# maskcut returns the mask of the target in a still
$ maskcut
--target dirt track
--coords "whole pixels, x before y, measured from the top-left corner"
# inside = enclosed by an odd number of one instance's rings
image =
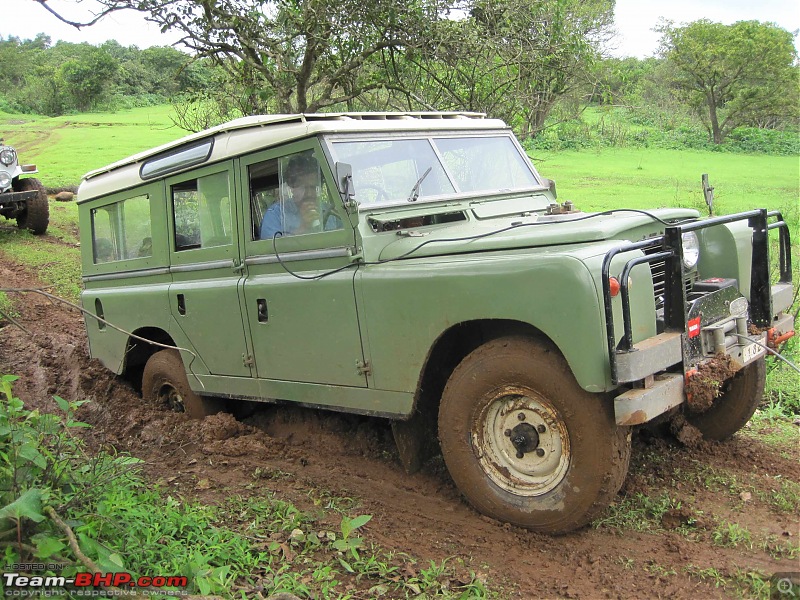
[[[358,499],[357,514],[373,514],[365,537],[389,550],[411,553],[419,558],[441,560],[451,555],[463,559],[469,568],[489,578],[491,588],[501,589],[501,597],[540,598],[707,598],[736,596],[736,591],[686,573],[685,567],[714,568],[727,577],[755,570],[767,578],[775,572],[800,570],[796,560],[774,558],[756,543],[751,547],[725,548],[711,543],[715,520],[737,522],[759,540],[770,537],[797,545],[797,516],[778,511],[756,492],[746,501],[727,490],[706,490],[702,477],[688,476],[705,466],[766,492],[775,488],[776,477],[800,482],[800,451],[779,452],[759,440],[739,435],[729,442],[688,449],[667,438],[636,439],[631,473],[618,500],[642,492],[654,497],[665,491],[682,501],[682,507],[665,514],[660,531],[646,533],[602,527],[555,538],[534,534],[482,517],[461,499],[440,460],[433,460],[417,475],[407,476],[399,464],[386,421],[285,407],[264,407],[242,423],[223,413],[197,423],[145,403],[124,381],[118,380],[88,356],[81,317],[32,294],[14,301],[29,335],[13,326],[0,327],[0,371],[21,376],[14,389],[28,406],[47,406],[50,395],[91,399],[80,416],[95,426],[88,435],[94,445],[111,445],[145,459],[150,477],[210,503],[228,493],[253,494],[254,474],[281,474],[258,478],[259,485],[296,504],[301,510],[310,504],[309,490]],[[26,287],[39,285],[33,274],[3,258],[0,262],[2,286]],[[703,514],[690,534],[675,531],[689,516]],[[198,480],[208,479],[208,489],[195,489]]]

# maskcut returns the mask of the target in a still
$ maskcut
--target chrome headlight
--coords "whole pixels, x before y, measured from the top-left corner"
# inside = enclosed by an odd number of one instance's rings
[[[12,178],[10,174],[4,171],[0,171],[0,191],[4,191],[6,188],[10,187],[12,182]]]
[[[694,232],[687,232],[682,234],[683,260],[684,267],[687,269],[691,269],[695,267],[699,261],[700,249],[699,239]]]
[[[0,163],[6,166],[11,166],[16,161],[17,157],[16,151],[11,147],[3,147],[0,151]]]

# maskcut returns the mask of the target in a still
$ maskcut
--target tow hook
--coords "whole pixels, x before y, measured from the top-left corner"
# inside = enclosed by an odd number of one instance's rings
[[[795,331],[793,330],[787,332],[781,335],[776,335],[776,331],[774,327],[767,330],[767,346],[772,349],[776,349],[782,344],[791,338],[795,335]]]

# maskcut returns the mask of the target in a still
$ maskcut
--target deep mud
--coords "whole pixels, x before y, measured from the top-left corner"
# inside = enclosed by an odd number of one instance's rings
[[[725,443],[698,442],[688,449],[672,438],[641,436],[636,439],[630,474],[617,502],[641,493],[654,497],[665,492],[682,502],[665,513],[655,532],[602,527],[553,538],[512,527],[478,514],[464,502],[439,459],[433,459],[417,474],[407,475],[400,466],[387,421],[280,406],[263,406],[241,422],[224,413],[197,422],[145,402],[126,382],[116,378],[87,355],[87,344],[81,316],[31,293],[13,300],[28,334],[11,325],[0,328],[0,371],[21,376],[14,389],[29,407],[53,408],[51,395],[92,400],[81,409],[80,417],[94,426],[87,434],[90,444],[127,451],[144,460],[149,478],[209,503],[231,494],[253,495],[269,490],[305,509],[316,498],[329,495],[354,499],[357,513],[374,515],[364,531],[367,539],[391,550],[438,561],[451,556],[465,560],[466,567],[487,578],[502,598],[701,598],[734,597],[740,592],[691,575],[685,569],[714,569],[729,578],[740,572],[756,571],[766,578],[775,572],[800,570],[795,561],[775,558],[759,546],[730,548],[713,545],[711,531],[720,520],[735,522],[748,529],[758,541],[767,536],[797,542],[797,516],[776,510],[756,492],[747,502],[725,489],[708,489],[702,475],[706,467],[769,492],[782,479],[800,481],[800,453],[775,450],[761,441],[740,435]],[[2,287],[30,287],[39,284],[30,273],[4,259],[0,263]]]

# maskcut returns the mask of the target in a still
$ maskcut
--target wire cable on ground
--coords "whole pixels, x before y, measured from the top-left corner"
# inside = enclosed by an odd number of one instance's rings
[[[161,343],[139,336],[116,325],[107,320],[92,313],[81,306],[38,288],[0,288],[0,292],[7,293],[36,293],[46,297],[51,300],[57,301],[72,307],[100,322],[118,331],[135,339],[149,344],[155,346],[167,349],[174,349],[180,352],[185,352],[193,357],[187,366],[189,371],[204,389],[203,381],[194,373],[192,366],[193,362],[198,358],[196,354],[188,349]],[[0,315],[3,316],[26,333],[32,335],[29,331],[4,312],[0,311]]]

